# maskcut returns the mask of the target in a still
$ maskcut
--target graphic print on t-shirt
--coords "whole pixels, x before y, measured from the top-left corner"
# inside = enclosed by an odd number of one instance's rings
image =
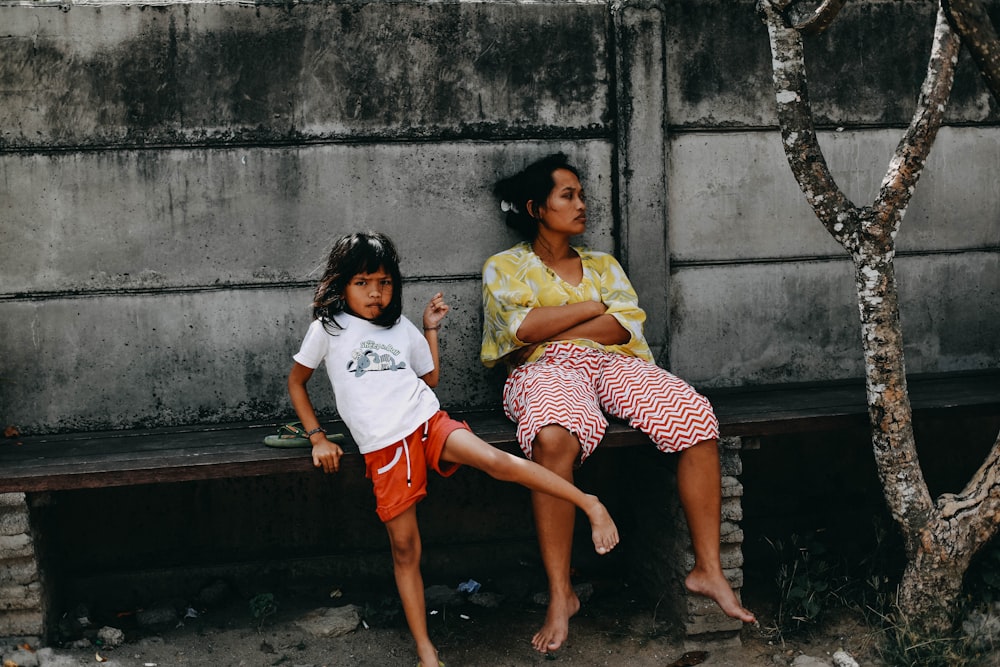
[[[358,378],[368,372],[379,371],[395,371],[407,368],[405,361],[396,361],[401,352],[391,345],[370,340],[366,340],[359,343],[359,348],[354,350],[347,365],[348,372],[352,373]]]

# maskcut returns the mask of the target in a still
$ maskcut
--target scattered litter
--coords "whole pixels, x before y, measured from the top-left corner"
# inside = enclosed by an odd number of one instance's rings
[[[194,608],[188,607],[185,614],[184,618],[199,618],[199,613]]]
[[[436,610],[431,610],[429,613],[429,615],[437,615],[438,613],[438,611]]]
[[[464,614],[460,614],[460,618],[464,620],[470,620],[470,618],[468,615]]]
[[[859,663],[848,653],[842,649],[840,649],[834,653],[833,657],[834,665],[837,667],[859,667]]]
[[[103,657],[98,653],[95,653],[95,658],[97,662],[102,663],[107,661],[107,659]]]
[[[366,630],[370,629],[368,623],[364,620],[362,620],[362,624],[363,626]]]
[[[332,590],[329,595],[330,598],[338,598],[342,597],[343,594],[341,589],[339,588],[335,588],[337,589]]]
[[[469,579],[468,581],[459,584],[457,590],[460,592],[471,593],[475,593],[479,591],[481,587],[481,584],[473,579]]]
[[[124,631],[110,626],[104,626],[97,632],[97,643],[100,647],[112,649],[122,645],[125,639]]]

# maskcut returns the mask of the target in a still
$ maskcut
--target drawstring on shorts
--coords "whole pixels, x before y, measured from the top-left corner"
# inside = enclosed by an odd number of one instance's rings
[[[408,488],[412,487],[412,471],[411,462],[408,445],[405,438],[402,442],[406,458],[407,470],[407,486]],[[429,421],[425,421],[423,426],[422,443],[426,448],[426,443],[428,439],[429,429]]]
[[[407,487],[412,488],[412,466],[408,444],[406,438],[401,440],[401,447],[396,450],[396,454],[392,461],[378,469],[377,473],[382,474],[392,468],[398,461],[401,455],[405,455],[407,470]],[[429,434],[429,421],[426,421],[423,426],[422,443],[425,449]]]

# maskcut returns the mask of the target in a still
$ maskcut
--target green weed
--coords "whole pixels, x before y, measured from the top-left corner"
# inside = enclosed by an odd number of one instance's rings
[[[837,603],[839,595],[845,584],[844,569],[832,562],[830,553],[816,532],[807,536],[793,535],[786,541],[768,541],[777,555],[778,563],[775,580],[779,596],[773,633],[781,637],[788,637],[816,625],[833,604]]]
[[[275,596],[271,593],[260,593],[251,598],[249,602],[249,608],[252,616],[257,622],[257,630],[261,631],[267,619],[277,613],[278,605]]]

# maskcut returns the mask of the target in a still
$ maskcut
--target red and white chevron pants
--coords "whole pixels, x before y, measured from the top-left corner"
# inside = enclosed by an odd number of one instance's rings
[[[531,458],[533,441],[539,430],[546,425],[560,425],[576,435],[581,444],[581,462],[589,456],[601,441],[608,423],[604,413],[623,420],[648,435],[662,452],[677,452],[705,440],[718,438],[718,421],[708,400],[684,381],[652,363],[638,358],[606,352],[569,343],[556,343],[548,346],[540,359],[516,368],[508,377],[504,389],[504,406],[507,416],[517,424],[517,438],[526,456]]]

